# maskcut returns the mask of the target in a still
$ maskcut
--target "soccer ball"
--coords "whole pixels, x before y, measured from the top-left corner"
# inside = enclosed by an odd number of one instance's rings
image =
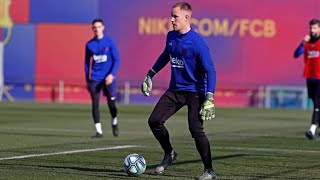
[[[124,165],[123,163],[124,169],[124,171],[130,176],[138,176],[145,172],[146,168],[146,162],[144,158],[139,154],[129,154],[124,160]]]

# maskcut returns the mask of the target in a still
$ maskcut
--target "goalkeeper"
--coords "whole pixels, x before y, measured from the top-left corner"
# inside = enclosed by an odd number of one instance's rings
[[[159,142],[164,151],[164,157],[162,161],[155,169],[155,173],[160,174],[174,161],[176,160],[178,155],[172,148],[169,138],[169,134],[164,124],[168,118],[169,118],[184,106],[188,106],[188,123],[191,134],[195,141],[196,146],[204,165],[204,174],[198,179],[215,179],[216,176],[212,166],[211,152],[209,142],[203,129],[203,122],[213,119],[215,115],[214,98],[214,94],[216,82],[216,74],[214,65],[207,45],[202,37],[190,27],[190,21],[192,12],[190,4],[181,2],[174,5],[171,12],[171,20],[174,30],[167,33],[166,44],[164,50],[153,66],[148,72],[144,80],[141,88],[142,92],[145,96],[149,96],[152,88],[152,78],[157,73],[169,62],[171,66],[171,80],[168,90],[162,95],[150,116],[148,122],[149,126],[155,137]]]

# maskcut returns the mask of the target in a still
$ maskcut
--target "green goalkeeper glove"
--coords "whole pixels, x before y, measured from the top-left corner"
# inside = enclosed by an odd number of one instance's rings
[[[155,74],[154,71],[150,70],[149,71],[144,79],[142,84],[141,87],[142,94],[145,96],[149,96],[152,89],[152,78]]]
[[[203,104],[201,108],[200,115],[201,115],[201,119],[205,121],[207,121],[213,119],[215,116],[215,112],[214,99],[214,95],[211,93],[207,93],[205,102]]]

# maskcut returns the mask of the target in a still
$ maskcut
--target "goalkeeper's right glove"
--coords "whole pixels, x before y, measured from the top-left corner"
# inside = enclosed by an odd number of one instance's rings
[[[213,119],[215,116],[215,110],[214,101],[214,97],[213,93],[207,93],[206,98],[206,99],[203,104],[201,108],[200,115],[201,115],[201,119],[205,121],[207,121]]]
[[[146,76],[145,79],[144,79],[142,84],[141,87],[142,94],[145,96],[149,96],[152,89],[152,78],[155,74],[156,73],[152,70],[149,70],[149,71]]]

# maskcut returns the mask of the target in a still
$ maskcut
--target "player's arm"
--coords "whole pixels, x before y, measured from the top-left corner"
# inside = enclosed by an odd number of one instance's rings
[[[112,40],[111,42],[110,48],[112,59],[111,57],[112,61],[112,64],[111,73],[107,75],[107,77],[105,79],[107,85],[111,84],[116,76],[116,73],[118,69],[120,62],[120,56],[116,46],[114,42]]]
[[[113,65],[111,70],[111,74],[115,77],[120,63],[120,56],[117,48],[114,42],[112,40],[111,45],[111,47],[110,48],[112,57]]]
[[[170,59],[169,52],[167,46],[167,42],[164,50],[159,57],[153,66],[148,72],[141,86],[141,90],[144,96],[149,96],[152,89],[152,80],[153,76],[161,70],[168,63]]]
[[[296,50],[294,52],[294,58],[297,58],[304,53],[304,43],[300,43]]]
[[[214,94],[216,85],[216,74],[215,67],[213,63],[213,59],[212,58],[208,47],[204,41],[205,40],[201,40],[199,43],[198,47],[197,45],[198,51],[197,49],[197,54],[201,62],[203,68],[207,76],[208,81],[207,82],[207,93],[209,93]]]
[[[207,45],[204,41],[203,39],[200,39],[197,46],[196,45],[197,50],[196,51],[201,62],[203,68],[207,76],[207,84],[206,99],[201,108],[200,114],[203,121],[204,120],[210,120],[214,118],[215,116],[214,95],[216,84],[216,74],[215,67],[213,63],[213,60],[210,53],[209,49]]]
[[[85,73],[85,77],[87,83],[89,80],[89,76],[90,68],[89,70],[90,66],[90,61],[91,57],[89,49],[88,49],[86,45],[85,52],[85,64],[84,62],[85,66],[84,65],[85,69],[84,67]]]
[[[308,35],[306,35],[303,40],[299,45],[295,51],[294,52],[294,58],[298,58],[300,56],[304,53],[304,44],[308,42],[309,42],[310,38],[310,36]]]
[[[167,45],[164,50],[159,57],[151,69],[151,71],[155,73],[155,74],[159,72],[160,70],[164,68],[167,63],[169,62],[170,58],[169,53],[167,49]]]

